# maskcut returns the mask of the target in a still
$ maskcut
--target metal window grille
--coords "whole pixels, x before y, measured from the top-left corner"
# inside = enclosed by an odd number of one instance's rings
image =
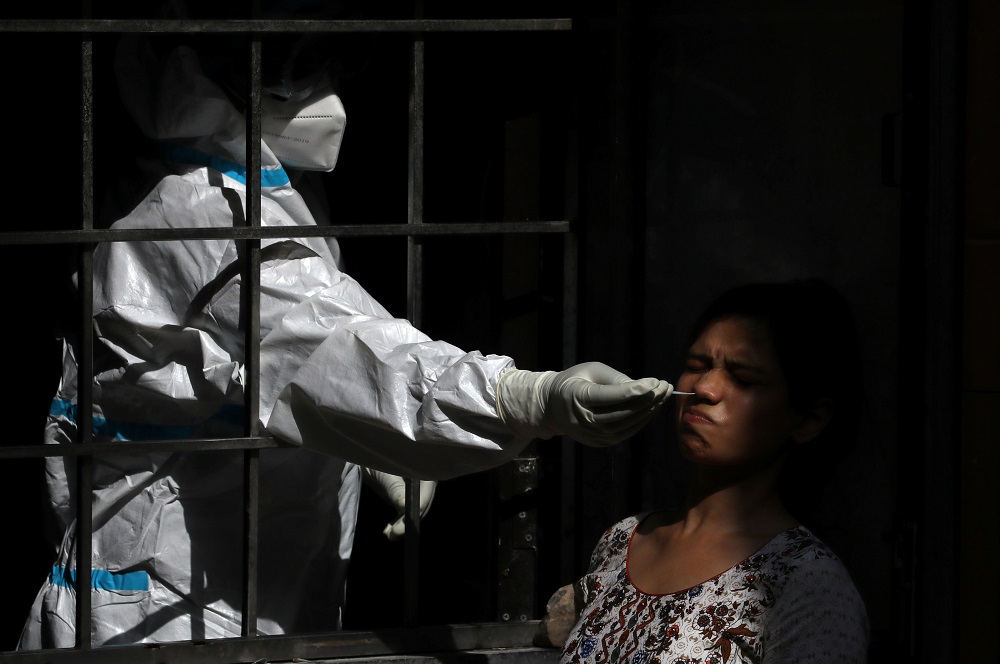
[[[443,625],[422,625],[418,603],[420,533],[416,482],[408,483],[407,534],[405,544],[404,625],[386,630],[269,637],[256,636],[258,474],[259,450],[281,445],[258,428],[259,300],[260,242],[269,239],[314,236],[345,238],[398,238],[406,240],[406,316],[420,328],[425,320],[425,249],[437,241],[461,238],[531,238],[545,255],[556,254],[555,271],[541,276],[560,280],[556,329],[546,332],[551,361],[565,363],[575,360],[575,242],[570,223],[575,192],[571,181],[562,193],[563,219],[543,220],[519,210],[514,217],[486,221],[456,210],[454,219],[438,220],[425,213],[425,155],[432,142],[425,144],[426,48],[432,40],[450,35],[487,35],[505,48],[516,48],[526,33],[564,33],[572,31],[572,19],[424,19],[419,17],[400,20],[321,21],[261,20],[174,21],[118,19],[0,20],[0,32],[35,35],[39,41],[68,37],[78,41],[80,57],[79,137],[80,143],[79,218],[70,226],[56,230],[9,230],[0,234],[0,244],[7,249],[53,246],[72,249],[78,257],[79,310],[74,313],[79,341],[79,440],[75,446],[14,445],[0,448],[4,462],[63,455],[77,460],[78,541],[90,541],[93,531],[91,496],[92,460],[110,452],[121,454],[131,450],[196,453],[208,450],[243,450],[245,486],[243,633],[242,638],[139,646],[94,647],[90,642],[91,593],[77,594],[77,647],[61,651],[7,652],[2,656],[12,662],[92,661],[165,662],[275,661],[528,646],[535,628],[532,565],[510,541],[517,539],[528,549],[537,525],[525,496],[537,488],[541,459],[534,451],[498,472],[496,481],[499,500],[508,502],[506,508],[492,507],[501,551],[494,551],[496,616],[493,621]],[[93,358],[92,255],[98,243],[221,238],[244,242],[249,256],[241,283],[249,318],[245,331],[247,380],[245,434],[238,438],[168,440],[108,444],[92,442]],[[94,37],[127,32],[200,33],[245,33],[251,71],[247,150],[247,225],[223,229],[149,230],[112,230],[95,226],[94,113],[103,101],[94,88]],[[407,218],[404,223],[352,223],[321,227],[274,228],[260,226],[260,95],[261,36],[273,32],[303,32],[397,34],[409,42]],[[87,545],[76,548],[77,587],[91,587],[91,550]],[[559,497],[565,501],[572,495],[572,474],[563,470]],[[515,316],[524,303],[524,297],[503,303]],[[572,450],[563,450],[560,468],[572,468]],[[537,305],[538,294],[525,296]],[[562,503],[560,519],[570,507]]]

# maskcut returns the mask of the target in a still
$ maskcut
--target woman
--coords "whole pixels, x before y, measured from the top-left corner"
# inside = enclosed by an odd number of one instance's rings
[[[696,323],[683,373],[677,383],[678,399],[676,426],[680,454],[694,466],[692,479],[683,510],[644,513],[621,520],[603,535],[592,556],[589,572],[575,585],[577,620],[562,643],[562,662],[706,662],[865,662],[869,635],[865,606],[845,567],[831,550],[792,514],[799,503],[790,501],[782,475],[800,454],[825,451],[825,444],[835,437],[834,423],[848,424],[849,408],[837,408],[849,367],[856,366],[857,346],[848,308],[842,297],[824,282],[804,280],[780,284],[756,284],[733,289],[714,302]],[[549,603],[553,613],[543,621],[551,639],[558,630],[557,605],[570,594],[564,590]]]

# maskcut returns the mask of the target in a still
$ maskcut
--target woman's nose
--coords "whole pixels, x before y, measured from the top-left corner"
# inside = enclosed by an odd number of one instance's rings
[[[707,400],[714,401],[718,400],[720,393],[721,382],[719,378],[719,370],[713,369],[698,376],[692,388],[695,395]]]

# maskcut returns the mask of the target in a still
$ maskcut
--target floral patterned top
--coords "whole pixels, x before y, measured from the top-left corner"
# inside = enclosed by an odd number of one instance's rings
[[[627,555],[633,533],[645,513],[619,521],[604,534],[592,554],[589,572],[578,582],[585,606],[562,650],[561,662],[601,662],[643,664],[648,662],[713,664],[815,662],[866,663],[869,629],[865,606],[845,567],[832,551],[804,526],[779,533],[754,554],[719,575],[687,590],[665,595],[646,594],[631,584],[627,568]]]

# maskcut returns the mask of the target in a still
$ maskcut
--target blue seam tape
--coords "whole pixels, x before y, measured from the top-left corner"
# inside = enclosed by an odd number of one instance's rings
[[[95,590],[118,591],[149,591],[149,576],[147,572],[140,571],[121,573],[94,568],[91,572],[91,588]],[[76,588],[76,569],[69,570],[58,566],[53,566],[49,579],[52,584],[68,588]]]
[[[94,416],[92,427],[95,434],[126,441],[172,439],[192,437],[195,429],[194,425],[163,425],[111,420]],[[55,417],[63,417],[74,423],[77,423],[77,406],[69,400],[54,398],[50,406],[49,415]],[[210,419],[240,426],[243,422],[243,407],[225,403]]]
[[[246,185],[246,169],[245,165],[210,155],[194,149],[170,144],[163,144],[163,155],[167,160],[179,163],[185,163],[209,167],[241,183]],[[286,172],[280,165],[274,168],[261,168],[261,187],[276,187],[288,185],[290,181]]]

